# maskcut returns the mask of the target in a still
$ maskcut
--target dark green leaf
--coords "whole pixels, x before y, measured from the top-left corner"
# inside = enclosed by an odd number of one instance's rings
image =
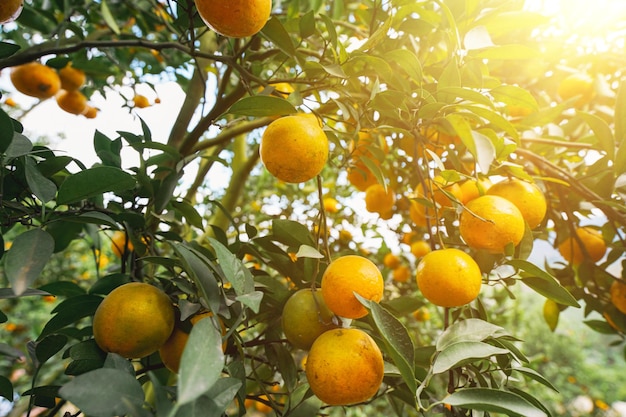
[[[439,374],[449,370],[472,362],[481,359],[486,359],[495,355],[504,355],[509,354],[508,350],[496,347],[486,343],[478,341],[464,341],[451,344],[438,353],[432,366],[432,373]]]
[[[0,396],[5,398],[9,400],[11,403],[14,399],[14,394],[13,387],[11,381],[7,378],[3,376],[0,375]]]
[[[33,148],[33,144],[28,138],[21,134],[16,132],[12,132],[13,138],[5,152],[6,158],[10,159],[26,155],[30,153]]]
[[[61,329],[85,317],[92,316],[101,302],[103,297],[93,295],[81,295],[76,297],[68,298],[55,307],[54,312],[56,313],[46,324],[39,337],[40,339]]]
[[[209,391],[219,379],[224,366],[224,355],[222,349],[222,340],[219,326],[214,319],[208,320],[204,319],[194,325],[182,355],[179,374],[178,389],[178,400],[180,405],[190,403]]]
[[[559,303],[567,306],[580,307],[580,305],[574,297],[550,274],[530,262],[517,259],[507,261],[507,264],[514,266],[524,272],[522,275],[522,282],[523,282],[538,293]]]
[[[303,224],[291,220],[275,219],[272,223],[272,235],[276,240],[289,246],[290,247],[297,248],[302,245],[315,246],[315,243],[308,228]]]
[[[262,95],[244,97],[229,108],[228,113],[245,116],[259,117],[270,116],[283,116],[297,113],[297,109],[288,101],[282,98],[278,97]]]
[[[315,17],[314,13],[311,9],[310,11],[304,14],[300,19],[299,24],[300,36],[305,39],[311,36],[315,33]]]
[[[21,295],[38,277],[53,253],[54,249],[54,240],[50,234],[41,229],[32,229],[17,236],[8,252],[4,258],[4,263],[5,273],[13,289],[14,295]]]
[[[4,153],[8,148],[13,140],[14,134],[14,128],[12,120],[4,110],[0,109],[0,153]]]
[[[202,217],[198,212],[192,205],[185,201],[172,201],[172,206],[177,210],[183,215],[191,225],[203,230],[204,228]]]
[[[81,171],[68,177],[61,185],[58,192],[57,204],[69,204],[78,202],[82,200],[101,195],[107,192],[116,192],[129,190],[135,187],[136,182],[133,176],[117,168],[105,166],[101,166]]]
[[[239,380],[234,378],[227,377],[220,378],[206,394],[201,396],[194,401],[181,407],[175,417],[223,417],[226,409],[232,402],[243,383]]]
[[[557,388],[553,384],[540,374],[536,371],[532,369],[524,367],[514,367],[513,370],[519,372],[528,377],[555,391],[555,392],[559,392]]]
[[[55,296],[72,297],[85,294],[85,290],[81,286],[74,282],[70,281],[59,280],[57,281],[42,285],[39,289]]]
[[[188,245],[174,243],[173,248],[178,255],[183,265],[184,269],[200,290],[211,311],[218,312],[220,305],[220,290],[215,276],[207,264],[209,261],[200,253]]]
[[[4,42],[0,42],[0,59],[6,58],[16,53],[21,47],[18,45],[10,43]]]
[[[50,335],[42,339],[36,343],[35,354],[40,366],[49,360],[53,356],[63,349],[66,344],[68,340],[67,336],[58,334],[54,335]]]
[[[445,403],[455,407],[461,407],[476,410],[499,413],[503,413],[510,416],[529,417],[547,417],[544,411],[537,408],[522,397],[510,392],[501,390],[486,388],[467,388],[458,390],[445,398]]]
[[[266,38],[272,42],[288,56],[293,56],[297,53],[289,34],[282,24],[279,19],[273,16],[268,21],[261,32]]]
[[[102,368],[78,376],[62,387],[59,391],[60,396],[74,404],[86,414],[95,417],[110,417],[129,414],[135,408],[142,408],[144,401],[144,392],[139,382],[132,376],[122,370]]]
[[[31,158],[26,158],[25,169],[25,175],[28,186],[37,198],[44,203],[51,201],[56,195],[57,188],[55,183],[42,175],[33,159]]]

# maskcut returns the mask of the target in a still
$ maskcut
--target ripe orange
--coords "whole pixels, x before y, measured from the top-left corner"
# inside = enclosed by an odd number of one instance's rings
[[[74,90],[70,91],[64,90],[60,90],[56,96],[56,101],[60,108],[67,112],[72,114],[79,115],[85,112],[87,108],[87,99],[80,91]]]
[[[394,281],[403,283],[408,281],[411,276],[411,269],[406,265],[400,265],[394,269],[393,270],[392,276]]]
[[[384,374],[384,361],[380,350],[373,339],[366,333],[359,329],[346,329],[342,328],[328,331],[319,336],[313,344],[308,354],[305,371],[312,392],[322,401],[330,405],[347,405],[366,401],[376,394],[382,382]]]
[[[431,316],[429,309],[425,306],[423,306],[413,312],[412,314],[416,321],[423,322],[430,320]]]
[[[579,96],[578,100],[575,102],[575,106],[579,107],[591,101],[595,96],[595,92],[594,79],[589,75],[585,73],[576,73],[568,76],[561,81],[558,88],[557,93],[563,101]]]
[[[583,245],[588,255],[592,262],[597,262],[603,257],[606,251],[606,245],[600,232],[595,229],[588,227],[579,227],[575,232]],[[571,236],[562,241],[558,248],[560,254],[568,261],[575,265],[580,265],[586,256],[575,237]]]
[[[458,249],[448,248],[433,251],[425,255],[417,265],[416,279],[418,287],[425,298],[436,305],[444,307],[457,307],[467,304],[477,298],[482,284],[482,276],[478,264],[466,253]]]
[[[135,95],[133,98],[133,103],[136,108],[146,108],[150,106],[150,103],[148,98],[142,95]]]
[[[87,118],[90,119],[92,119],[96,117],[98,113],[98,109],[94,107],[87,105],[87,107],[83,113],[82,115]]]
[[[391,269],[394,269],[400,266],[401,262],[400,258],[394,254],[390,252],[384,256],[383,261],[384,266],[385,266]]]
[[[224,36],[237,38],[251,36],[259,32],[263,27],[269,18],[271,12],[272,4],[271,0],[195,0],[196,7],[201,18],[207,25],[216,32]]]
[[[392,213],[392,210],[395,203],[395,192],[389,187],[385,188],[382,184],[377,183],[368,187],[365,192],[365,198],[366,210],[372,213],[379,213],[382,217]]]
[[[286,338],[294,347],[305,350],[309,349],[317,337],[326,331],[338,327],[333,321],[333,313],[325,304],[321,291],[309,289],[298,290],[288,299],[283,308],[282,319],[282,327]]]
[[[326,213],[329,213],[333,214],[338,212],[339,210],[338,204],[337,200],[332,197],[325,197],[322,202],[323,208]]]
[[[0,3],[0,24],[8,23],[14,21],[20,14],[22,10],[23,6],[23,0],[2,0]]]
[[[496,183],[487,190],[487,194],[500,196],[512,202],[519,210],[531,229],[537,227],[544,219],[547,209],[546,199],[542,191],[534,184],[513,178]]]
[[[485,194],[492,184],[488,178],[478,180],[474,179],[469,179],[465,181],[460,185],[461,193],[461,203],[466,204],[470,201],[480,196]]]
[[[366,130],[358,131],[358,140],[351,140],[349,144],[349,150],[351,158],[356,161],[361,156],[365,156],[371,159],[376,160],[374,153],[372,152],[372,148],[378,148],[388,154],[389,148],[383,136],[373,131]]]
[[[173,306],[167,294],[149,283],[133,282],[117,287],[106,296],[97,309],[93,319],[93,332],[96,343],[105,351],[116,353],[126,358],[140,358],[151,354],[159,349],[165,343],[172,333],[174,326],[175,316]]]
[[[61,88],[65,90],[71,91],[78,90],[85,84],[86,80],[86,76],[83,70],[72,67],[71,62],[63,68],[59,70],[59,75],[61,82]]]
[[[520,242],[524,234],[525,228],[524,218],[518,208],[511,202],[503,197],[492,195],[483,195],[469,202],[466,206],[460,217],[459,230],[462,238],[469,246],[475,249],[483,249],[493,253],[504,253],[506,246],[511,243],[515,246]]]
[[[318,175],[325,165],[328,157],[329,149],[328,139],[317,118],[313,115],[297,114],[299,115],[286,116],[273,121],[266,129],[262,137],[260,147],[260,157],[267,170],[279,180],[291,183],[299,183],[307,181]]]
[[[56,71],[50,67],[37,62],[31,62],[13,68],[10,74],[11,82],[18,91],[24,94],[41,99],[45,99],[54,96],[59,90],[61,86],[61,81]]]
[[[120,259],[125,252],[131,252],[134,250],[134,246],[124,231],[115,231],[111,237],[111,241],[112,245],[111,248],[114,254]]]
[[[423,240],[419,240],[412,243],[410,248],[411,252],[416,258],[420,258],[431,252],[431,247],[429,243]]]
[[[384,287],[384,280],[380,271],[374,263],[368,259],[357,255],[346,255],[336,259],[329,264],[322,277],[321,288],[324,300],[329,309],[339,316],[354,319],[365,316],[367,311],[354,295],[355,292],[367,299],[378,302],[382,299]]]
[[[435,217],[432,209],[426,206],[415,200],[410,200],[409,211],[409,216],[415,225],[421,227],[427,227],[428,223],[426,219],[431,218],[431,224],[435,221]]]
[[[379,183],[376,177],[368,167],[361,161],[357,161],[354,165],[348,168],[348,173],[347,177],[349,182],[359,191],[365,191],[369,186]]]
[[[611,303],[622,313],[626,314],[626,284],[622,281],[614,280],[610,288],[610,295]]]
[[[189,333],[184,330],[179,326],[175,326],[170,336],[164,344],[159,349],[159,354],[164,365],[171,371],[175,373],[178,373],[183,352],[189,338]],[[194,325],[200,320],[213,315],[211,312],[204,312],[191,317],[190,322]],[[223,336],[225,333],[225,328],[223,322],[220,320]],[[226,349],[226,344],[225,341],[222,345],[222,350]]]

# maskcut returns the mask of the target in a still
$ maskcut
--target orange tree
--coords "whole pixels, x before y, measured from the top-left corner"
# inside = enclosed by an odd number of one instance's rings
[[[611,286],[623,283],[620,273],[608,273],[622,257],[626,216],[622,202],[626,152],[626,93],[619,82],[624,63],[609,52],[596,58],[579,46],[551,38],[541,15],[523,10],[523,1],[348,1],[275,1],[267,17],[263,2],[216,2],[181,0],[27,1],[17,20],[2,25],[0,67],[7,72],[36,61],[46,67],[15,79],[0,116],[3,287],[0,296],[14,304],[26,298],[56,296],[59,302],[37,336],[25,346],[2,345],[2,369],[23,368],[30,377],[18,406],[50,408],[49,415],[76,409],[88,415],[242,415],[249,409],[280,415],[309,416],[337,413],[336,405],[364,407],[369,414],[391,409],[399,415],[474,415],[480,412],[527,416],[550,415],[552,407],[524,388],[530,383],[555,388],[531,366],[514,334],[501,325],[497,305],[523,286],[549,299],[546,318],[553,328],[563,308],[584,308],[592,328],[621,337],[626,330],[625,302]],[[82,99],[118,86],[176,79],[186,94],[165,144],[152,140],[153,127],[138,119],[139,133],[121,131],[113,138],[96,131],[92,143],[100,162],[92,166],[28,139],[13,104],[22,93],[44,99],[63,89],[56,73],[69,65],[85,74],[77,101],[85,117],[98,117]],[[172,333],[183,332],[177,374],[163,364],[155,341],[142,358],[124,358],[117,347],[157,325],[142,312],[134,322],[127,299],[105,325],[119,335],[113,345],[94,339],[93,318],[104,298],[116,288],[137,280],[157,287],[170,299],[175,317]],[[316,296],[306,316],[293,318],[311,337],[307,323],[337,335],[358,334],[349,344],[312,343],[316,367],[306,370],[306,351],[291,345],[281,326],[282,307],[297,290],[321,288],[326,267],[335,259],[368,259],[384,273],[383,298],[366,295],[379,280],[349,262],[344,268],[345,303],[360,303],[365,314],[328,319],[324,298]],[[116,253],[119,261],[98,269],[96,280],[81,280],[69,273],[48,274],[52,259],[75,248],[75,241],[86,241],[95,255]],[[392,251],[415,276],[422,254],[430,253],[421,273],[430,286],[426,298],[415,279],[395,281],[383,258]],[[488,185],[509,177],[535,184],[539,191],[514,201],[488,191]],[[385,208],[375,220],[364,219],[358,208],[369,185],[384,185]],[[562,250],[563,258],[536,261],[530,253],[540,240]],[[206,185],[219,164],[231,170],[224,190]],[[239,22],[251,27],[250,19],[264,20],[261,31],[242,34],[223,28]],[[0,375],[0,395],[12,399],[15,388],[12,379]],[[309,158],[308,148],[328,139],[328,154]],[[128,167],[121,155],[122,148],[135,150],[139,163]],[[459,273],[472,271],[471,291],[463,288]],[[460,303],[450,299],[446,291],[472,292]],[[44,370],[60,364],[64,371],[44,380]],[[429,242],[430,250],[410,251],[413,242]],[[114,233],[124,231],[114,253],[109,247]],[[338,373],[337,378],[319,378],[314,369]],[[0,321],[9,323],[11,310],[2,306]],[[195,181],[180,182],[187,171],[196,172]],[[136,96],[135,107],[151,105],[144,97]],[[286,183],[272,176],[287,168]],[[362,378],[345,378],[354,368]],[[578,235],[579,226],[595,231]],[[483,281],[476,296],[477,275]],[[447,256],[460,257],[464,267]],[[225,27],[213,20],[227,18]]]

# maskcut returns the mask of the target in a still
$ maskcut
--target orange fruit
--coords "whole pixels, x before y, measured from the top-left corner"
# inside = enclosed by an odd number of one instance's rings
[[[281,82],[279,83],[271,84],[274,90],[270,93],[279,97],[287,99],[289,95],[295,91],[294,87],[290,84],[285,82]],[[259,92],[263,92],[265,89],[262,85],[259,89]]]
[[[264,402],[262,402],[265,401],[268,402],[270,401],[269,397],[265,394],[262,394],[257,397],[260,399],[256,401],[254,401],[254,408],[259,412],[265,414],[267,414],[273,411],[272,407]]]
[[[474,179],[469,179],[460,184],[461,196],[461,203],[466,204],[470,201],[480,196],[485,194],[492,184],[488,178],[478,180]]]
[[[428,224],[427,219],[431,218],[431,226],[436,219],[432,209],[415,200],[410,200],[409,211],[409,216],[415,225],[421,227],[427,227]]]
[[[413,312],[412,314],[416,321],[423,322],[430,320],[431,316],[429,309],[425,306],[423,306]]]
[[[164,365],[171,371],[175,373],[178,373],[183,352],[189,338],[189,333],[178,326],[175,326],[170,336],[164,344],[159,349],[159,354]],[[190,322],[194,325],[200,320],[213,315],[211,312],[204,312],[191,317]],[[223,336],[225,333],[225,329],[222,321],[220,320]],[[226,349],[226,344],[225,341],[222,345],[222,350]]]
[[[386,215],[392,212],[393,207],[395,203],[395,194],[390,187],[385,188],[382,184],[377,183],[368,187],[365,192],[365,198],[366,210],[372,213],[377,213],[381,215]]]
[[[368,130],[363,130],[358,132],[358,140],[351,140],[349,143],[349,150],[351,158],[355,161],[359,159],[361,156],[365,156],[376,161],[376,157],[371,148],[378,148],[388,154],[389,148],[383,136]]]
[[[483,195],[469,202],[460,216],[459,231],[461,236],[468,246],[475,249],[483,249],[493,253],[504,253],[506,246],[511,243],[515,246],[522,240],[525,230],[525,224],[523,216],[517,207],[510,201],[502,197],[494,195]]]
[[[333,313],[325,304],[321,291],[315,290],[308,288],[299,290],[289,297],[283,308],[282,317],[282,327],[286,338],[294,347],[305,350],[308,350],[319,335],[326,331],[338,327],[333,320]]]
[[[150,104],[149,100],[146,96],[140,95],[135,95],[133,98],[133,103],[136,108],[146,108],[150,106]]]
[[[267,170],[278,179],[290,183],[299,183],[307,181],[318,175],[325,165],[328,157],[329,149],[328,139],[317,118],[313,115],[297,114],[299,115],[286,116],[273,121],[265,130],[262,137],[260,147],[260,157]]]
[[[323,208],[326,213],[330,213],[333,214],[338,212],[339,211],[338,204],[337,200],[331,197],[325,197],[322,202]]]
[[[367,311],[354,295],[355,292],[361,296],[372,301],[379,302],[382,298],[384,287],[384,280],[380,271],[376,265],[367,258],[357,255],[345,255],[336,259],[328,265],[322,277],[321,286],[322,294],[328,308],[339,316],[354,319],[366,316]]]
[[[361,161],[357,161],[354,165],[348,168],[348,172],[347,179],[357,190],[361,191],[365,191],[370,186],[379,183],[376,177],[368,167]]]
[[[308,354],[305,372],[312,392],[322,401],[330,405],[348,405],[366,401],[376,394],[382,382],[384,374],[384,363],[381,351],[372,338],[366,333],[359,329],[346,329],[342,328],[328,331],[319,336],[313,344]]]
[[[272,4],[271,0],[195,0],[196,7],[201,18],[212,30],[224,36],[238,38],[251,36],[259,32],[263,27],[269,18],[271,12]]]
[[[423,240],[419,240],[412,243],[410,248],[411,252],[416,258],[420,258],[431,252],[431,247],[429,243]]]
[[[60,108],[69,113],[77,115],[84,113],[87,108],[87,98],[79,91],[74,90],[70,91],[64,90],[60,90],[56,96],[56,101]]]
[[[94,107],[87,105],[87,107],[83,113],[81,114],[85,117],[89,119],[92,119],[96,117],[98,113],[98,109]]]
[[[585,73],[576,73],[568,76],[562,80],[558,87],[557,93],[562,100],[566,101],[575,97],[579,97],[577,101],[573,104],[578,107],[590,102],[595,96],[595,92],[594,79],[589,75]]]
[[[547,209],[547,205],[545,197],[542,191],[535,184],[515,178],[511,178],[497,183],[493,185],[487,190],[487,194],[492,195],[497,195],[511,201],[519,210],[531,229],[537,227],[544,219]]]
[[[616,280],[611,284],[610,291],[610,299],[612,304],[622,313],[626,314],[626,284],[621,281]]]
[[[466,253],[458,249],[448,248],[433,251],[425,255],[417,265],[416,277],[417,285],[424,297],[434,304],[443,307],[457,307],[467,304],[476,299],[480,291],[482,282],[482,275],[478,264]]]
[[[400,258],[394,254],[390,252],[384,256],[383,261],[384,266],[388,267],[389,268],[394,269],[400,266],[401,262]]]
[[[70,63],[63,68],[58,71],[61,82],[61,88],[65,90],[71,91],[78,90],[85,84],[86,80],[86,76],[83,70],[72,67]]]
[[[116,353],[126,358],[141,358],[156,352],[169,338],[174,328],[175,316],[173,307],[169,297],[163,291],[147,283],[133,282],[118,287],[111,291],[103,300],[96,311],[93,320],[93,332],[96,343],[103,351]]]
[[[120,259],[124,253],[128,253],[133,251],[134,247],[132,243],[124,231],[115,231],[111,237],[111,241],[112,245],[111,248],[114,254]]]
[[[14,21],[20,14],[22,10],[23,6],[23,0],[2,0],[0,3],[0,24],[8,23]]]
[[[588,227],[581,227],[574,230],[583,245],[588,255],[592,262],[597,262],[603,257],[606,251],[606,245],[600,232],[595,229]],[[562,241],[558,248],[560,254],[568,261],[575,265],[579,265],[585,259],[585,254],[575,237],[571,236]]]
[[[410,268],[406,265],[399,265],[397,268],[393,269],[392,276],[394,281],[403,283],[408,281],[411,276],[411,272]]]
[[[17,66],[12,69],[10,75],[11,82],[18,91],[26,95],[42,99],[49,98],[53,96],[60,90],[61,82],[57,72],[52,68],[37,62],[29,63]]]

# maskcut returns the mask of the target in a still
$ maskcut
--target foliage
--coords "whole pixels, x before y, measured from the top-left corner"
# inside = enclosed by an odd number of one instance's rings
[[[481,267],[483,282],[480,298],[465,307],[437,309],[423,298],[414,282],[396,283],[389,279],[381,304],[360,298],[370,314],[346,324],[367,331],[381,347],[386,362],[384,383],[368,406],[405,415],[480,415],[545,416],[552,410],[528,385],[552,391],[554,384],[535,369],[517,335],[498,321],[498,304],[522,285],[559,304],[560,311],[583,306],[589,327],[624,338],[626,316],[611,305],[607,289],[619,275],[608,271],[623,258],[625,215],[622,188],[626,164],[626,91],[620,83],[621,62],[609,53],[593,61],[566,43],[546,42],[542,16],[523,10],[523,1],[310,1],[287,0],[274,4],[273,15],[259,34],[241,39],[220,37],[203,25],[191,0],[86,1],[32,0],[15,23],[3,26],[0,47],[0,69],[39,60],[58,70],[70,62],[88,75],[84,94],[163,79],[176,80],[187,94],[166,144],[152,140],[152,128],[140,119],[141,133],[120,131],[113,138],[96,131],[92,144],[100,160],[94,167],[27,139],[18,116],[7,108],[0,111],[2,247],[4,284],[0,296],[13,304],[54,294],[58,300],[48,320],[26,345],[0,344],[3,362],[25,356],[31,373],[27,407],[45,406],[53,416],[70,402],[86,415],[244,415],[250,400],[270,406],[276,415],[307,416],[340,412],[325,406],[311,393],[300,362],[305,352],[292,348],[281,333],[280,318],[283,305],[294,291],[317,285],[330,260],[344,254],[363,253],[383,268],[383,256],[392,250],[414,269],[417,261],[406,245],[395,244],[405,233],[430,242],[432,248],[455,247],[468,251]],[[168,292],[183,321],[200,310],[209,310],[225,324],[225,352],[213,320],[202,320],[192,329],[177,378],[164,368],[157,353],[131,362],[100,350],[94,341],[90,322],[103,296],[128,281],[146,281]],[[465,206],[444,187],[435,185],[450,201],[450,207],[438,211],[437,200],[414,192],[438,176],[445,184],[486,177],[514,177],[537,182],[548,199],[548,214],[537,229],[526,228],[522,242],[499,255],[469,249],[458,233],[458,218]],[[313,113],[321,119],[331,144],[329,161],[317,180],[295,185],[278,182],[259,163],[258,149],[262,129],[277,117],[298,112]],[[609,252],[598,264],[588,258],[579,265],[528,258],[538,241],[557,247],[579,224],[599,224]],[[346,179],[349,169],[367,170],[397,195],[393,217],[363,219],[354,202],[362,198]],[[578,71],[593,74],[597,91],[592,101],[562,100],[557,93],[558,80]],[[78,261],[56,263],[59,257],[73,256],[77,244],[87,244],[95,262],[93,279],[82,280]],[[124,230],[135,249],[106,264],[112,231]],[[204,183],[217,163],[227,166],[232,173],[226,190],[208,190]],[[423,225],[413,224],[409,211],[411,200],[427,205],[435,215]],[[426,305],[438,316],[426,325],[413,321],[412,312]],[[334,196],[344,207],[336,213],[323,211],[323,196]],[[13,382],[0,375],[0,396],[13,398]],[[121,156],[123,147],[136,151],[138,164],[128,167]],[[359,153],[354,146],[362,132],[383,140],[367,142]],[[198,170],[195,181],[186,187],[179,181],[185,171]],[[2,304],[0,322],[7,322],[14,311]],[[275,87],[287,82],[296,90],[287,96]],[[45,380],[49,369],[63,369]]]

